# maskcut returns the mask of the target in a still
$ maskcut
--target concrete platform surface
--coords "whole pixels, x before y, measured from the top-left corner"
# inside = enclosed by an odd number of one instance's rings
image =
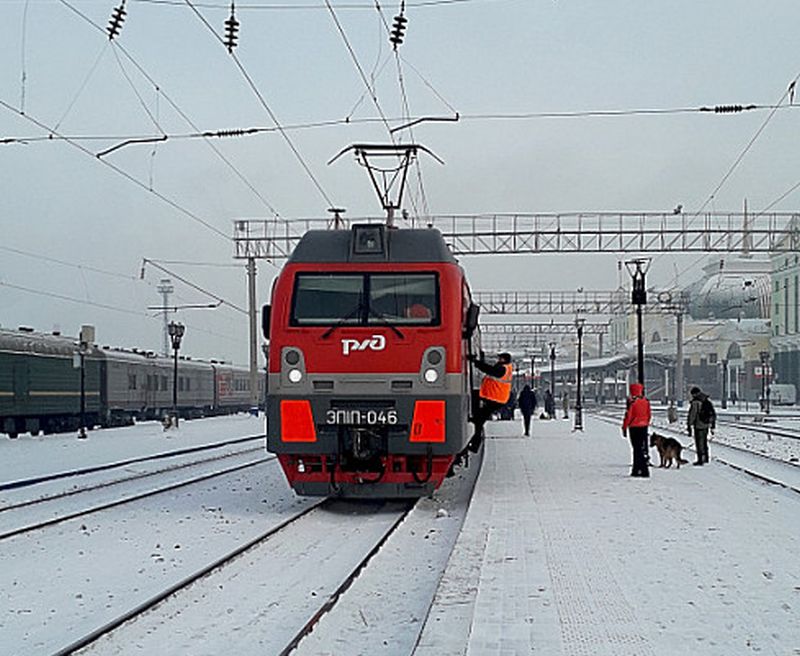
[[[571,432],[572,421],[534,421],[532,437],[524,438],[520,421],[488,423],[485,460],[463,528],[449,562],[415,652],[416,656],[479,655],[651,656],[767,654],[785,656],[800,655],[800,494],[757,481],[719,463],[668,470],[653,468],[649,479],[629,477],[631,449],[618,427],[587,416],[585,432]]]

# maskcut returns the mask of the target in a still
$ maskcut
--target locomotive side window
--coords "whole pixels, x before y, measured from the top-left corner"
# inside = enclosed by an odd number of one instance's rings
[[[362,322],[364,284],[363,275],[339,274],[298,274],[294,294],[292,321],[293,325],[329,325],[333,323],[358,324]]]
[[[438,286],[435,274],[371,274],[369,278],[369,304],[368,323],[378,323],[387,322],[418,325],[435,325],[439,323],[438,299]]]

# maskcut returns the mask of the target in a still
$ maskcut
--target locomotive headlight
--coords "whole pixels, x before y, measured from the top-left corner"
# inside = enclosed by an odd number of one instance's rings
[[[298,383],[302,380],[303,376],[302,372],[298,369],[291,369],[288,373],[288,378],[290,382],[294,383]]]
[[[439,374],[436,369],[430,368],[424,371],[424,377],[427,383],[434,383],[439,379]]]

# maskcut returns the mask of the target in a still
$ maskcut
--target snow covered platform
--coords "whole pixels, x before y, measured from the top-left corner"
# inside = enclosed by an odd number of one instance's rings
[[[414,656],[546,654],[598,656],[800,654],[800,494],[758,481],[713,460],[705,467],[652,468],[649,480],[629,477],[631,449],[617,426],[587,416],[584,432],[572,432],[572,420],[534,421],[531,438],[522,438],[521,421],[488,423],[485,460],[465,522],[445,572]]]

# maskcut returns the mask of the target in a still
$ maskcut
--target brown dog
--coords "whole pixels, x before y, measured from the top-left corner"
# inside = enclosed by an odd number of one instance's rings
[[[682,459],[681,454],[683,447],[678,440],[671,437],[667,437],[654,432],[650,438],[650,447],[655,446],[659,453],[660,459],[660,463],[659,467],[667,468],[671,467],[673,460],[677,463],[675,467],[679,469],[681,464],[688,464],[688,460]]]

